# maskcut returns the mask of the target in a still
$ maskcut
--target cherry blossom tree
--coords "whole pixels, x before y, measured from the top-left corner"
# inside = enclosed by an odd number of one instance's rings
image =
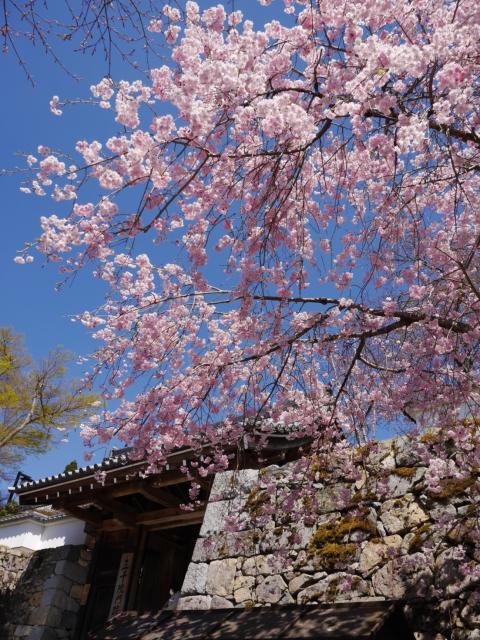
[[[98,342],[92,376],[107,371],[104,393],[112,408],[83,428],[87,444],[118,437],[159,468],[173,448],[210,446],[201,462],[203,475],[226,467],[232,449],[262,446],[272,429],[282,429],[320,453],[366,441],[389,429],[431,428],[456,444],[451,456],[432,465],[431,486],[447,473],[460,474],[480,453],[474,435],[479,402],[480,248],[480,6],[476,0],[351,0],[323,3],[312,0],[285,0],[285,12],[259,30],[238,11],[227,12],[220,4],[201,12],[195,1],[186,3],[185,19],[176,7],[167,5],[149,27],[170,45],[170,62],[152,70],[150,82],[102,80],[90,90],[99,107],[111,110],[120,132],[105,140],[78,140],[78,160],[73,162],[44,146],[28,159],[34,175],[26,190],[72,204],[69,214],[43,217],[38,249],[67,276],[92,265],[109,290],[103,307],[85,311],[80,319]],[[51,110],[60,116],[64,102],[54,96]],[[16,261],[32,261],[27,250]]]
[[[151,56],[155,57],[160,51],[159,42],[154,39],[148,29],[149,23],[154,20],[163,7],[162,0],[78,0],[72,2],[59,4],[45,0],[4,0],[0,16],[0,41],[2,45],[2,53],[13,56],[31,83],[35,84],[34,78],[30,71],[27,54],[28,44],[40,47],[48,57],[70,75],[75,75],[75,69],[71,69],[65,62],[61,43],[68,43],[79,53],[91,55],[100,54],[106,64],[106,71],[111,74],[115,58],[138,69],[145,65],[149,66]]]

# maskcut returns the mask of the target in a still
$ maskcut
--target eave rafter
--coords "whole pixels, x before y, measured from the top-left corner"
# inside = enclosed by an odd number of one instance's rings
[[[57,508],[80,520],[87,522],[96,529],[108,530],[127,529],[134,529],[138,527],[160,529],[199,523],[203,520],[204,506],[193,511],[184,509],[180,506],[185,500],[178,496],[186,491],[179,491],[179,487],[189,482],[189,478],[177,470],[170,470],[160,475],[142,479],[134,478],[124,478],[122,482],[118,476],[107,478],[103,486],[98,483],[92,484],[89,479],[85,484],[80,482],[67,488],[59,486],[55,492],[49,487],[50,495],[41,490],[25,497],[23,501],[33,502],[48,499]],[[135,500],[127,501],[132,496],[142,497],[150,503],[150,510],[142,508]],[[151,509],[152,503],[163,508]],[[208,491],[209,485],[204,485],[204,489]]]

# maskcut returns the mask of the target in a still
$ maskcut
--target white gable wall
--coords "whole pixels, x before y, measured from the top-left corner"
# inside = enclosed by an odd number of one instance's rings
[[[57,547],[67,545],[76,545],[83,544],[85,540],[84,522],[73,518],[68,518],[55,521],[42,523],[29,518],[24,520],[10,522],[0,523],[0,546],[12,548],[23,547],[34,550]]]

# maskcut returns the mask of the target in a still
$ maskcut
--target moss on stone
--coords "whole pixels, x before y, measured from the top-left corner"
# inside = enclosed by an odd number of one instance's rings
[[[314,474],[316,473],[324,470],[324,465],[322,465],[319,459],[318,455],[314,454],[310,457],[309,471],[310,471]]]
[[[336,533],[336,525],[332,523],[325,523],[327,524],[320,525],[310,538],[309,545],[309,551],[313,552],[318,549],[324,544],[328,542],[337,538]]]
[[[441,491],[429,494],[435,500],[447,500],[451,498],[462,494],[475,483],[475,477],[469,477],[465,478],[452,478],[447,480],[442,483]]]
[[[340,587],[342,583],[342,578],[336,578],[331,580],[325,593],[325,599],[332,602],[336,600],[340,592]],[[357,576],[352,576],[351,589],[354,590],[360,582],[362,580]]]
[[[361,491],[356,491],[353,495],[350,501],[351,504],[353,505],[357,505],[364,500],[363,495]]]
[[[370,502],[378,500],[377,495],[372,491],[364,491],[360,490],[355,492],[352,497],[350,501],[351,505],[357,505],[363,502]]]
[[[363,445],[357,446],[355,449],[355,453],[362,458],[366,457],[375,449],[379,442],[375,441],[371,441]]]
[[[245,508],[252,518],[258,518],[263,514],[263,510],[264,506],[270,503],[270,497],[266,491],[260,489],[257,485],[251,489],[245,504]]]
[[[430,430],[427,430],[420,438],[420,442],[421,442],[426,445],[432,445],[436,443],[437,441],[437,436],[434,431]]]
[[[356,545],[352,543],[347,543],[341,544],[333,542],[334,543],[327,543],[318,550],[316,555],[322,567],[327,570],[335,569],[336,565],[352,561],[357,549]]]
[[[410,478],[414,477],[417,472],[417,468],[415,467],[410,467],[404,466],[406,467],[396,467],[392,469],[391,473],[399,476],[403,478]]]
[[[341,542],[344,536],[348,535],[354,531],[362,531],[371,534],[375,531],[375,527],[370,521],[365,518],[357,516],[348,516],[335,523],[327,523],[320,525],[310,538],[307,551],[311,556],[316,554],[327,544]]]
[[[409,547],[409,552],[415,552],[420,550],[427,537],[430,532],[432,527],[431,523],[426,523],[421,526],[415,531],[414,536],[410,542]]]

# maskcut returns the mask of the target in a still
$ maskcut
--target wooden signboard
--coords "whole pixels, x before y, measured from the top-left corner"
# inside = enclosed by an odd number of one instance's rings
[[[120,613],[124,610],[133,562],[134,553],[130,552],[122,554],[119,567],[112,601],[109,614],[109,618]]]

